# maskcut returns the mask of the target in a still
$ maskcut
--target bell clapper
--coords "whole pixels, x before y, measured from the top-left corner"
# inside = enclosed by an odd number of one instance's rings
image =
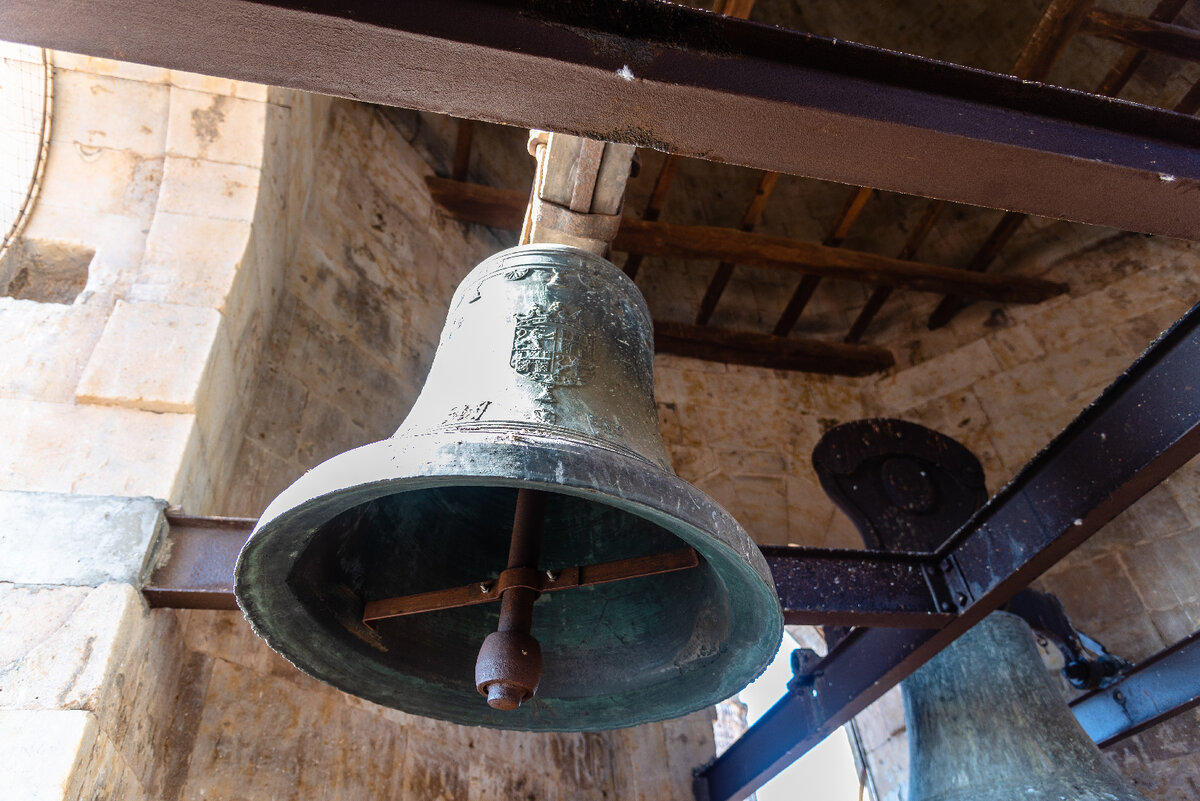
[[[520,582],[503,589],[498,629],[486,637],[477,658],[475,674],[478,691],[487,697],[487,703],[494,709],[510,711],[518,708],[521,703],[533,697],[540,680],[542,663],[540,645],[530,633],[534,603],[540,593],[535,582]],[[520,568],[536,574],[546,503],[546,492],[522,487],[518,492],[507,565],[509,572]]]

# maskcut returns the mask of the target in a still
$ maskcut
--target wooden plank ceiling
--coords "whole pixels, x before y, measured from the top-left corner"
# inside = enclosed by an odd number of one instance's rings
[[[640,211],[628,208],[613,251],[627,254],[623,270],[636,280],[646,258],[720,260],[708,278],[693,321],[655,321],[659,351],[736,363],[831,374],[863,375],[889,368],[894,360],[884,344],[862,344],[873,323],[897,290],[937,293],[941,298],[926,320],[929,328],[947,326],[970,302],[981,301],[1012,304],[1037,303],[1069,290],[1065,284],[1017,275],[1000,276],[987,273],[1030,216],[1019,212],[1005,212],[964,262],[950,267],[920,261],[921,248],[955,205],[941,200],[927,200],[895,256],[845,248],[844,242],[877,192],[868,187],[847,188],[844,203],[819,242],[754,233],[781,177],[774,171],[759,172],[756,187],[737,226],[694,226],[660,221],[683,158],[669,153],[661,161],[649,197]],[[1094,85],[1075,87],[1103,96],[1118,97],[1152,54],[1165,54],[1184,63],[1200,63],[1200,30],[1176,23],[1188,0],[1161,0],[1145,18],[1097,8],[1092,0],[1051,0],[1012,63],[1010,74],[1029,81],[1044,82],[1074,37],[1096,37],[1124,46],[1109,64],[1096,64]],[[433,198],[450,218],[508,230],[518,230],[526,200],[524,193],[466,183],[473,124],[464,120],[459,131],[453,178],[429,178]],[[796,282],[776,322],[767,330],[737,330],[709,325],[739,266],[794,272]],[[847,330],[803,337],[792,335],[823,280],[853,281],[872,288]],[[1178,114],[1193,115],[1200,109],[1199,80],[1169,107]],[[746,19],[754,8],[754,0],[717,0],[714,11]]]

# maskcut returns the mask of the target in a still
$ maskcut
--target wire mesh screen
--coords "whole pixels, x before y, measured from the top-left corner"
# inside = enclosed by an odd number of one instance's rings
[[[0,236],[0,259],[5,254],[22,229],[35,199],[49,139],[51,92],[51,70],[46,51],[36,47],[0,42]]]

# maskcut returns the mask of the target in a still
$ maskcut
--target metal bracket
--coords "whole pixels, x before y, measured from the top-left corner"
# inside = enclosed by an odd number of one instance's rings
[[[957,559],[952,555],[948,555],[934,564],[925,564],[921,565],[922,573],[938,608],[945,613],[958,613],[967,608],[975,600]]]
[[[534,186],[522,229],[522,242],[554,243],[577,247],[602,255],[606,254],[621,223],[620,209],[635,149],[632,145],[614,144],[576,136],[533,130],[527,146],[538,162]]]
[[[538,571],[531,568],[512,568],[504,570],[497,579],[479,581],[457,587],[366,602],[362,621],[370,627],[379,620],[445,609],[499,601],[505,590],[517,587],[526,587],[542,593],[612,582],[684,570],[699,566],[699,557],[691,547],[646,556],[554,570]]]

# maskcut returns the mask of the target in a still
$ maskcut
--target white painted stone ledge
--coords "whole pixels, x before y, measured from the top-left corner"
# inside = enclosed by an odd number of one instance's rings
[[[139,586],[153,550],[166,528],[165,501],[143,497],[98,496],[0,490],[0,582],[27,585],[97,586],[107,582],[119,582]]]

